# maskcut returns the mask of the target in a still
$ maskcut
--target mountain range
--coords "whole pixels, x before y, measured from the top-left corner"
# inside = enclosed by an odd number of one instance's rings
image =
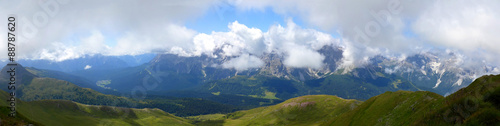
[[[21,59],[16,61],[26,67],[32,67],[40,69],[50,70],[64,72],[69,73],[67,72],[82,71],[90,69],[105,70],[138,66],[148,62],[153,58],[154,58],[155,54],[146,54],[131,56],[132,55],[116,56],[106,56],[98,54],[93,55],[86,55],[78,58],[65,60],[61,61],[55,61],[43,59]],[[1,61],[0,64],[2,66],[7,64],[7,61]]]
[[[288,97],[280,97],[281,100],[303,95],[320,94],[338,95],[344,98],[351,98],[364,100],[387,91],[406,90],[414,91],[419,90],[431,91],[443,95],[448,95],[466,86],[479,76],[486,73],[490,73],[497,69],[491,66],[483,65],[482,69],[461,67],[459,57],[452,53],[439,55],[431,52],[424,52],[403,58],[376,56],[369,58],[368,62],[361,66],[342,66],[344,48],[331,45],[327,45],[317,51],[326,58],[324,58],[322,67],[318,69],[308,68],[298,68],[285,65],[283,54],[276,52],[264,54],[259,58],[265,63],[257,68],[250,68],[246,70],[240,70],[224,67],[223,64],[237,57],[227,56],[220,51],[215,51],[213,56],[206,55],[186,57],[173,54],[159,54],[150,61],[138,66],[105,70],[93,69],[69,72],[71,74],[79,76],[94,82],[107,82],[105,88],[121,92],[129,92],[135,87],[151,83],[157,85],[147,91],[156,92],[187,90],[214,93],[219,92],[223,94],[237,94],[226,90],[234,87],[219,87],[224,86],[225,80],[234,82],[234,78],[246,80],[259,77],[259,81],[270,80],[284,80],[276,85],[281,89],[292,89],[286,94],[282,94],[268,85],[251,94],[238,94],[247,96],[266,97],[265,91]],[[365,96],[354,96],[338,90],[346,90],[355,94],[362,94]],[[245,82],[237,82],[235,87]],[[293,89],[302,89],[294,92]],[[213,87],[215,82],[219,84]],[[236,88],[239,90],[244,88]]]

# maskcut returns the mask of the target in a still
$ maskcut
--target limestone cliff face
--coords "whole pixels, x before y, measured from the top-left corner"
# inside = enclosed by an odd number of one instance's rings
[[[252,68],[242,71],[223,67],[224,64],[237,56],[225,56],[221,50],[216,51],[210,56],[205,55],[188,57],[171,54],[159,54],[147,64],[147,68],[139,73],[148,73],[148,69],[158,71],[166,72],[171,77],[163,77],[170,82],[170,87],[180,87],[171,82],[183,82],[181,87],[185,88],[200,85],[207,82],[228,78],[239,75],[253,76],[255,75],[262,76],[277,77],[300,82],[304,82],[309,80],[318,79],[340,74],[348,74],[363,79],[370,78],[375,79],[381,75],[381,73],[402,77],[422,90],[427,90],[436,92],[443,95],[453,92],[461,88],[466,86],[479,75],[493,71],[496,67],[489,67],[485,65],[481,70],[464,68],[459,65],[460,59],[452,54],[444,56],[431,53],[421,53],[403,58],[378,56],[371,57],[368,63],[363,66],[357,66],[351,70],[338,72],[344,68],[339,68],[343,58],[343,48],[335,46],[325,46],[317,51],[325,57],[322,67],[318,69],[306,68],[295,68],[284,65],[285,55],[277,52],[266,53],[258,56],[264,63],[260,68]],[[189,77],[184,79],[190,83],[183,81],[172,81],[173,78],[179,80],[179,78]],[[142,77],[147,75],[138,75]]]

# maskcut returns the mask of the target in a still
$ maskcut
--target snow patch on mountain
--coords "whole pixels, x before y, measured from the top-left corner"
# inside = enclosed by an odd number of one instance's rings
[[[92,67],[93,66],[87,65],[83,68],[86,70],[92,68]]]
[[[440,72],[439,67],[440,69],[441,63],[435,62],[430,62],[429,65],[430,65],[433,72],[437,74]]]
[[[442,81],[441,80],[442,77],[445,71],[446,73],[446,70],[444,69],[442,70],[438,70],[439,73],[440,71],[439,75],[440,73],[439,78],[439,80],[438,78],[436,85],[432,88],[437,88]]]
[[[432,88],[437,88],[441,82],[441,78],[438,79],[436,85]]]
[[[461,76],[457,81],[457,82],[452,85],[455,86],[461,86],[462,82],[463,82],[463,78]]]

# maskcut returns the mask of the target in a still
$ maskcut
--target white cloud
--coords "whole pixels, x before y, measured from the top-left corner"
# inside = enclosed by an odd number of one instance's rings
[[[91,35],[89,37],[81,39],[81,43],[79,47],[85,52],[88,54],[94,54],[109,50],[110,47],[105,44],[105,39],[101,32],[97,31],[92,31]]]
[[[412,26],[415,32],[420,35],[423,39],[428,40],[432,44],[438,46],[442,46],[453,49],[457,49],[465,54],[465,55],[486,60],[491,63],[499,64],[500,60],[497,55],[500,54],[500,50],[497,48],[500,42],[496,33],[500,33],[500,7],[500,1],[487,1],[479,0],[477,1],[439,1],[431,5],[430,9],[422,12],[422,16],[419,17]]]
[[[221,48],[225,56],[237,56],[243,53],[248,53],[256,55],[261,55],[265,48],[265,44],[263,42],[263,34],[261,30],[256,28],[249,28],[246,26],[235,21],[235,22],[229,24],[228,27],[231,30],[228,32],[213,32],[210,35],[202,33],[199,34],[194,37],[194,45],[193,54],[196,55],[206,54],[207,55],[212,55],[216,49]]]
[[[386,68],[385,67],[384,72],[388,74],[392,74],[396,72],[397,71],[389,68]]]
[[[500,70],[498,68],[494,68],[492,71],[492,73],[500,73]]]
[[[210,56],[212,56],[212,52],[214,51],[216,47],[221,46],[222,43],[215,43],[215,39],[211,36],[203,33],[196,35],[194,39],[194,47],[195,45],[194,51],[194,55],[199,55],[206,54]],[[217,44],[219,45],[216,45]]]
[[[305,46],[309,48],[314,50],[318,50],[325,45],[330,45],[334,44],[335,45],[339,44],[338,40],[333,38],[331,35],[311,29],[304,29],[298,26],[290,19],[286,20],[287,25],[284,27],[280,25],[274,25],[270,27],[268,32],[265,33],[265,38],[264,40],[267,46],[268,52],[275,51],[286,52],[286,50],[282,50],[284,46],[293,45]]]
[[[314,0],[310,1],[296,0],[253,0],[249,1],[234,2],[236,7],[243,11],[263,10],[270,8],[277,13],[286,16],[298,17],[308,24],[333,33],[339,33],[343,40],[352,44],[345,44],[345,48],[348,52],[343,56],[349,56],[344,61],[344,65],[351,65],[362,64],[367,57],[377,55],[372,52],[380,53],[386,55],[398,55],[402,54],[409,55],[415,54],[430,48],[439,49],[444,52],[444,49],[457,49],[472,60],[479,61],[485,60],[485,61],[496,65],[500,65],[500,58],[497,56],[500,52],[497,48],[500,43],[497,33],[500,33],[500,1],[484,0],[469,1],[465,0],[454,1],[410,0],[352,0],[348,1],[338,0]]]
[[[267,32],[256,28],[250,28],[238,22],[233,22],[228,25],[229,31],[225,32],[199,33],[184,26],[185,22],[201,16],[211,7],[222,2],[214,0],[204,0],[200,1],[188,0],[179,1],[175,0],[140,2],[136,0],[126,0],[121,2],[92,0],[88,1],[79,1],[73,0],[60,4],[58,0],[40,1],[43,2],[22,1],[2,1],[0,8],[0,15],[17,14],[20,28],[20,37],[17,44],[18,58],[43,59],[58,61],[80,57],[87,54],[120,55],[133,55],[151,52],[165,52],[178,54],[183,56],[212,55],[217,49],[221,49],[224,56],[240,56],[246,54],[254,56],[259,56],[263,53],[275,52],[289,56],[293,55],[298,57],[286,57],[287,65],[298,67],[308,67],[315,68],[319,66],[321,57],[316,51],[324,45],[337,44],[344,46],[344,57],[342,66],[346,68],[363,65],[369,57],[380,54],[389,56],[400,55],[411,55],[433,47],[443,50],[448,48],[464,55],[460,58],[465,60],[456,63],[465,66],[476,66],[470,64],[481,64],[483,60],[491,64],[500,65],[500,60],[497,56],[500,52],[497,48],[500,43],[497,36],[500,31],[500,2],[481,0],[472,1],[392,0],[313,0],[309,1],[299,0],[254,0],[250,1],[230,0],[226,3],[232,4],[237,10],[244,11],[264,10],[270,7],[275,13],[303,21],[305,26],[321,29],[327,33],[312,29],[299,27],[290,19],[286,19],[286,26],[272,25]],[[311,62],[304,64],[297,64],[295,58],[300,59],[301,55],[290,52],[298,47],[305,48],[302,51],[315,56]],[[40,6],[45,2],[55,6],[56,11],[47,11],[45,6]],[[6,30],[0,30],[0,37],[5,38]],[[331,37],[330,33],[339,34],[339,39]],[[6,51],[6,46],[0,46],[0,51]],[[0,59],[7,59],[6,55],[0,55]],[[0,20],[0,24],[6,24],[6,20]],[[6,43],[6,39],[0,39],[0,43]],[[37,17],[44,20],[33,20]],[[109,44],[109,40],[117,42]]]
[[[84,53],[79,49],[75,47],[69,47],[59,42],[57,42],[53,43],[48,43],[50,44],[54,47],[52,48],[42,48],[38,54],[30,54],[37,57],[36,59],[45,59],[55,61],[57,62],[69,59],[73,59],[78,58],[84,55]]]
[[[93,66],[87,65],[83,68],[86,70],[92,68],[92,67]]]
[[[388,51],[382,51],[382,49],[368,46],[351,42],[347,40],[343,40],[344,47],[343,54],[342,52],[343,57],[342,62],[338,68],[341,68],[346,70],[343,72],[347,72],[353,69],[353,68],[360,67],[364,66],[367,63],[369,63],[369,58],[378,55],[383,54],[387,55]]]
[[[331,45],[339,42],[338,40],[325,33],[310,29],[304,29],[299,27],[291,20],[287,20],[287,26],[275,25],[271,26],[267,32],[263,32],[259,29],[255,28],[249,28],[243,24],[241,24],[236,21],[228,25],[230,31],[226,32],[213,32],[209,34],[200,33],[194,37],[194,48],[186,49],[175,48],[172,52],[177,52],[181,54],[202,55],[200,54],[212,55],[216,49],[222,49],[220,53],[226,56],[238,56],[248,54],[259,56],[265,53],[275,52],[279,54],[286,54],[284,65],[292,67],[303,68],[312,68],[317,69],[322,68],[324,57],[316,51],[325,45]]]
[[[37,58],[32,58],[35,59],[45,59],[59,62],[64,60],[77,58],[81,57],[85,55],[92,55],[100,53],[105,53],[109,52],[110,47],[105,44],[104,37],[99,31],[92,31],[91,35],[85,38],[81,38],[79,45],[70,46],[65,43],[59,42],[48,43],[52,45],[50,48],[42,48],[40,49],[38,54],[32,54],[32,56]],[[19,47],[24,49],[24,46]]]
[[[54,0],[36,1],[21,0],[17,1],[2,1],[0,5],[0,15],[18,14],[17,23],[24,25],[18,25],[18,58],[39,59],[40,57],[52,60],[63,60],[70,58],[79,57],[73,55],[78,55],[90,53],[99,53],[105,55],[132,55],[150,52],[162,52],[169,51],[173,45],[184,48],[192,46],[190,42],[193,38],[196,32],[183,26],[183,22],[190,20],[203,15],[213,4],[215,0],[187,0],[179,1],[175,0],[157,1],[150,1],[126,0],[118,2],[114,1],[110,1],[88,0],[84,1],[74,0],[65,0],[68,2],[61,2],[62,0]],[[99,45],[107,40],[118,41],[115,43],[104,42],[109,46],[109,50],[103,49],[107,46]],[[55,47],[53,43],[61,43],[64,47]],[[0,55],[1,60],[7,58],[5,55]],[[5,34],[6,30],[0,30],[0,34]],[[57,58],[66,55],[72,55],[65,58]],[[5,20],[0,20],[0,23],[7,24]],[[53,54],[58,52],[67,54]],[[2,47],[0,51],[7,49]],[[86,38],[92,36],[86,40],[81,38]],[[0,42],[5,42],[2,38]],[[61,49],[65,51],[58,51]]]
[[[433,8],[427,11],[423,12],[422,16],[417,19],[413,26],[414,30],[425,38],[437,44],[445,45],[448,47],[454,47],[465,50],[474,50],[480,48],[491,50],[496,50],[495,45],[500,45],[500,40],[497,39],[496,33],[500,32],[500,20],[499,15],[500,17],[499,9],[494,8],[500,3],[497,1],[488,2],[484,1],[468,1],[450,2],[440,1],[435,3]],[[462,6],[467,4],[469,6]]]
[[[322,67],[323,65],[323,61],[325,58],[325,57],[317,52],[307,48],[299,46],[294,46],[296,47],[291,47],[287,49],[287,55],[283,63],[284,63],[284,65],[293,67],[298,68],[311,68],[318,69]]]
[[[135,55],[152,52],[157,52],[161,53],[170,51],[172,47],[181,48],[188,48],[193,46],[193,38],[197,33],[196,31],[189,29],[185,27],[172,24],[166,26],[155,31],[135,32],[131,32],[127,33],[122,37],[118,38],[116,46],[112,47],[110,52],[106,55]]]
[[[405,30],[410,29],[407,25],[407,20],[411,20],[418,15],[418,10],[424,8],[429,1],[422,1],[386,0],[353,0],[349,1],[337,0],[315,0],[311,1],[293,0],[280,0],[276,1],[270,0],[258,0],[254,1],[242,1],[235,4],[239,9],[244,11],[253,10],[263,10],[270,7],[275,12],[287,16],[291,15],[299,17],[308,24],[330,32],[339,34],[343,40],[342,44],[348,52],[344,54],[345,58],[343,63],[344,67],[350,67],[359,66],[364,63],[367,58],[381,53],[388,54],[391,52],[408,54],[418,52],[413,47],[421,46],[423,44],[417,39],[409,38],[405,36]]]
[[[261,59],[255,56],[247,54],[243,54],[236,58],[234,58],[228,61],[221,65],[225,68],[233,68],[239,71],[244,71],[249,69],[250,68],[258,68],[265,64],[264,63]]]

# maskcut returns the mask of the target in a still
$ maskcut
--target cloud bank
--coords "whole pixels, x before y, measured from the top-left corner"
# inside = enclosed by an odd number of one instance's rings
[[[284,15],[291,15],[296,16],[308,24],[327,31],[340,34],[342,39],[349,42],[346,47],[347,51],[345,55],[347,65],[362,65],[366,58],[378,54],[399,55],[397,54],[409,55],[422,52],[422,50],[439,49],[444,52],[447,49],[456,50],[473,60],[484,60],[495,65],[500,65],[500,58],[496,57],[500,52],[496,47],[500,42],[496,34],[500,28],[500,2],[487,0],[468,1],[462,0],[457,1],[407,0],[353,0],[349,1],[335,0],[314,0],[310,1],[294,0],[255,0],[251,1],[242,1],[235,4],[241,11],[263,10],[270,8],[275,12]]]
[[[261,59],[255,56],[252,56],[248,54],[244,54],[236,58],[234,58],[223,64],[221,65],[225,68],[233,68],[239,71],[244,71],[249,69],[250,68],[258,68],[265,64],[264,63]]]
[[[193,37],[193,48],[187,48],[173,47],[170,53],[172,53],[187,56],[195,56],[206,55],[214,57],[217,57],[216,52],[223,56],[238,56],[222,66],[226,68],[234,68],[238,70],[245,70],[249,68],[253,68],[260,67],[264,63],[257,57],[267,53],[275,53],[284,55],[284,65],[299,68],[311,68],[318,69],[323,66],[324,57],[316,51],[327,45],[337,45],[340,43],[338,39],[336,39],[325,33],[310,29],[305,29],[297,26],[292,20],[288,20],[286,28],[280,25],[272,25],[267,32],[263,32],[259,29],[255,28],[250,28],[236,21],[228,25],[229,31],[227,32],[213,32],[210,34],[201,33]]]
[[[344,50],[343,68],[363,66],[371,56],[380,55],[401,58],[428,50],[452,51],[456,54],[460,54],[458,65],[469,66],[476,64],[487,64],[500,66],[499,49],[500,41],[496,34],[500,32],[500,2],[487,0],[464,1],[400,0],[312,0],[308,1],[298,0],[254,0],[250,1],[234,0],[185,0],[149,1],[127,0],[119,2],[90,0],[86,1],[66,0],[26,1],[28,0],[14,1],[2,0],[0,6],[0,16],[14,13],[18,15],[21,36],[18,45],[18,58],[37,59],[44,59],[59,61],[95,54],[112,55],[134,55],[153,52],[160,53],[171,53],[187,56],[207,55],[215,57],[214,52],[219,52],[226,56],[236,57],[222,66],[242,70],[257,67],[260,61],[255,58],[265,53],[275,52],[284,56],[284,65],[301,68],[321,68],[324,57],[316,51],[324,45],[332,44],[342,46]],[[257,28],[250,28],[236,21],[228,23],[228,31],[214,31],[210,33],[198,33],[195,29],[187,28],[185,22],[197,19],[218,4],[228,4],[241,12],[270,10],[277,14],[304,22],[304,29],[286,17],[284,26],[279,24],[269,25],[267,32]],[[5,38],[6,30],[0,30],[0,37]],[[6,46],[0,46],[1,52],[6,52]],[[0,59],[7,59],[6,55],[0,55]],[[235,63],[248,63],[247,67]],[[0,20],[0,24],[6,24],[6,20]],[[6,43],[6,39],[0,39],[0,43]]]
[[[202,15],[214,4],[215,0],[187,0],[179,1],[175,0],[159,1],[149,1],[127,0],[118,2],[114,1],[110,1],[90,0],[86,1],[72,0],[52,0],[36,1],[22,0],[16,1],[0,0],[0,15],[17,14],[19,40],[18,43],[18,58],[39,59],[46,59],[55,61],[59,61],[81,57],[85,54],[94,54],[99,53],[105,55],[134,55],[152,52],[164,52],[165,48],[174,46],[181,47],[185,47],[194,46],[184,43],[190,43],[197,32],[193,30],[186,28],[183,23]],[[5,38],[6,30],[0,30],[0,37]],[[7,59],[6,55],[0,55],[0,59]],[[0,46],[2,52],[6,51],[6,47]],[[0,23],[7,24],[6,20],[0,20]],[[5,43],[5,39],[0,39],[0,42]]]
[[[237,57],[221,65],[225,68],[233,68],[239,70],[244,70],[261,66],[263,62],[258,58],[262,54],[274,52],[285,56],[285,65],[294,67],[319,69],[323,64],[324,57],[315,51],[326,45],[338,41],[329,34],[312,29],[302,28],[294,23],[291,19],[286,19],[285,27],[279,24],[270,25],[268,32],[257,28],[250,28],[236,21],[228,23],[228,31],[214,31],[210,34],[200,33],[184,26],[184,22],[194,19],[204,14],[207,10],[222,2],[209,0],[199,1],[151,1],[147,2],[132,0],[128,0],[120,2],[102,1],[69,1],[48,0],[39,2],[23,1],[4,1],[0,13],[6,15],[12,13],[18,14],[19,24],[24,24],[19,27],[20,39],[18,45],[18,58],[29,59],[44,59],[58,62],[65,60],[77,58],[87,55],[101,54],[106,55],[136,55],[146,53],[172,53],[184,56],[194,56],[207,55],[215,58],[214,52],[218,51],[224,56]],[[0,59],[7,59],[6,55],[0,55]],[[0,50],[7,51],[3,45]],[[6,23],[3,19],[0,23]],[[6,42],[2,38],[0,42]],[[229,2],[235,4],[239,2]]]

